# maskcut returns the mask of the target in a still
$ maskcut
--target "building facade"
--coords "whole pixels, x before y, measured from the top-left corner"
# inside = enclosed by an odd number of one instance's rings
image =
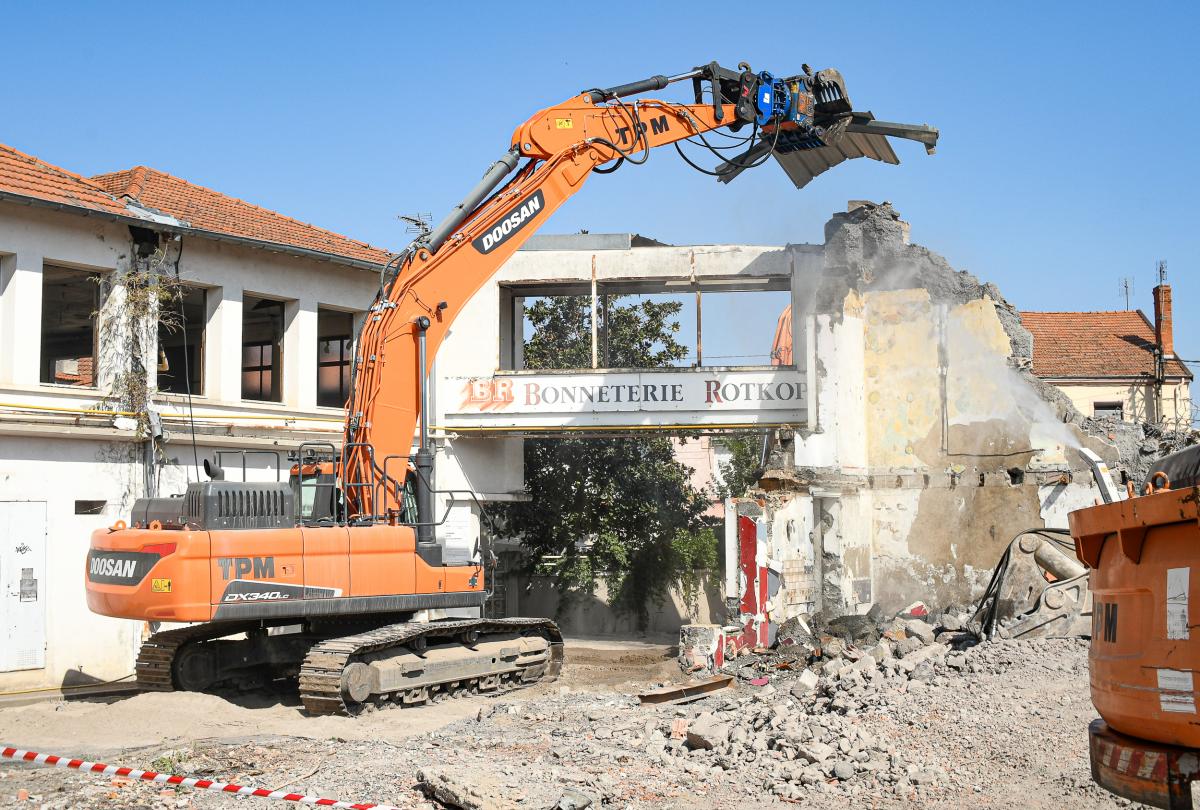
[[[1032,372],[1062,391],[1085,416],[1153,424],[1173,429],[1188,428],[1192,422],[1191,371],[1174,352],[1172,289],[1164,282],[1153,289],[1154,319],[1150,319],[1140,310],[1100,312],[1021,312],[1022,321],[1034,338]]]
[[[288,474],[286,452],[304,440],[340,441],[352,335],[375,292],[386,252],[144,167],[88,179],[6,147],[0,149],[0,691],[82,685],[128,676],[147,625],[90,614],[85,603],[84,566],[91,532],[125,518],[137,497],[181,493],[189,480],[200,480],[203,461],[222,461],[233,479],[270,480]]]

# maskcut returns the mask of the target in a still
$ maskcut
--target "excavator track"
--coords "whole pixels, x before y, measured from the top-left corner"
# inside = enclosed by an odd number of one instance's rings
[[[548,619],[509,618],[505,619],[468,619],[431,622],[408,622],[383,626],[364,632],[320,641],[311,648],[300,669],[300,696],[306,710],[313,715],[353,715],[365,707],[393,702],[415,702],[414,693],[422,695],[421,699],[436,699],[444,690],[495,689],[504,685],[519,686],[556,679],[563,664],[563,640],[556,624]],[[537,635],[547,639],[549,654],[546,663],[515,671],[510,664],[503,673],[448,674],[443,680],[424,680],[419,687],[412,689],[396,689],[382,695],[372,694],[363,702],[347,701],[345,682],[349,668],[365,656],[404,648],[420,649],[431,640],[473,638],[486,642],[489,637],[508,634]],[[471,648],[464,642],[464,651]]]
[[[154,633],[141,645],[135,665],[136,681],[139,688],[144,691],[175,691],[174,664],[179,651],[187,644],[201,642],[258,629],[264,626],[263,621],[248,621],[244,622],[195,625]]]

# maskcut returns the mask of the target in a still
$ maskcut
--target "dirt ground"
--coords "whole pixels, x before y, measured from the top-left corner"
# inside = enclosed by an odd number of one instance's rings
[[[789,806],[770,791],[770,754],[732,769],[698,764],[661,742],[661,730],[713,710],[788,712],[787,691],[748,686],[684,707],[642,707],[633,695],[650,687],[683,678],[666,645],[569,642],[566,667],[560,681],[494,697],[473,697],[424,707],[381,710],[353,718],[307,718],[288,694],[231,696],[160,693],[109,701],[51,702],[0,710],[0,740],[3,744],[274,789],[287,789],[354,802],[381,802],[405,808],[434,807],[415,787],[419,772],[439,772],[477,791],[482,807],[547,809],[569,788],[611,808]],[[932,781],[866,782],[862,777],[813,785],[812,799],[822,807],[1029,807],[1062,810],[1130,805],[1090,784],[1085,729],[1095,714],[1088,697],[1084,642],[1008,643],[975,672],[936,678],[920,689],[902,689],[870,709],[838,721],[876,740],[879,748],[938,775]],[[5,762],[0,762],[0,806],[58,808],[81,807],[226,808],[234,797]],[[280,805],[267,800],[247,799],[255,806]]]

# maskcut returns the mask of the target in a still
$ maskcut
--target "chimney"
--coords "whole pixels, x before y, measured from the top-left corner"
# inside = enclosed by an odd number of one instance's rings
[[[1157,344],[1162,350],[1164,357],[1174,357],[1173,338],[1172,309],[1172,297],[1170,284],[1163,283],[1153,289],[1155,335]]]

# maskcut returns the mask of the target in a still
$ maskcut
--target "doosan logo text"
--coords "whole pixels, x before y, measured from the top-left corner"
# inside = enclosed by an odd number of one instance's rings
[[[133,578],[135,573],[136,561],[107,558],[92,558],[90,565],[90,572],[92,576],[101,576],[123,578]]]
[[[524,200],[507,216],[481,237],[475,239],[472,243],[480,253],[487,254],[505,242],[521,229],[542,210],[544,202],[542,191],[539,190]]]

